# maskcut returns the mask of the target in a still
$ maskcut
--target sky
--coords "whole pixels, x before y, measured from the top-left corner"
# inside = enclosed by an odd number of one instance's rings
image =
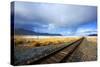
[[[19,28],[33,31],[41,33],[47,33],[56,34],[60,34],[64,36],[83,36],[91,34],[97,34],[97,8],[96,6],[92,6],[78,5],[61,4],[45,3],[40,3],[24,2],[17,2],[16,0],[14,7],[15,8],[14,17],[15,28]]]

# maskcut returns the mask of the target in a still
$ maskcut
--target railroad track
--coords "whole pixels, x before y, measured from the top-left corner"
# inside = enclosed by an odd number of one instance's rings
[[[65,62],[65,57],[66,59],[75,51],[76,47],[77,49],[78,47],[83,40],[85,38],[83,37],[78,40],[66,46],[64,46],[56,50],[49,54],[42,57],[38,59],[33,61],[31,60],[30,59],[28,63],[28,60],[27,63],[24,63],[28,65],[29,63],[29,65],[34,64],[45,64],[56,63],[60,63]]]

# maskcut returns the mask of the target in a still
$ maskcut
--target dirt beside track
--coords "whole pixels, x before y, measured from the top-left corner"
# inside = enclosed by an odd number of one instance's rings
[[[97,45],[96,41],[94,42],[88,38],[85,38],[83,42],[81,44],[75,51],[66,61],[67,62],[79,62],[82,61],[80,62],[85,61],[96,61],[97,59]]]

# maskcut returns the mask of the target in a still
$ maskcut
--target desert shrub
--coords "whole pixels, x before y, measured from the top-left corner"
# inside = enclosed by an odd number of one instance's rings
[[[14,41],[15,45],[24,44],[24,41],[15,41],[15,43]]]
[[[40,43],[36,43],[35,46],[35,47],[39,47],[40,45]]]

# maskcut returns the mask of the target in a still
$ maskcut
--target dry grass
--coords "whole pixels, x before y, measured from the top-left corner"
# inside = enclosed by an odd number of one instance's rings
[[[93,37],[87,37],[87,40],[93,42],[97,42],[97,37],[95,36],[91,36]]]
[[[74,41],[78,39],[80,38],[78,37],[63,37],[65,38],[61,37],[63,38],[59,37],[55,37],[41,38],[27,38],[19,36],[15,36],[14,39],[15,46],[21,46],[34,47],[43,46],[52,45],[56,45],[60,44]]]

